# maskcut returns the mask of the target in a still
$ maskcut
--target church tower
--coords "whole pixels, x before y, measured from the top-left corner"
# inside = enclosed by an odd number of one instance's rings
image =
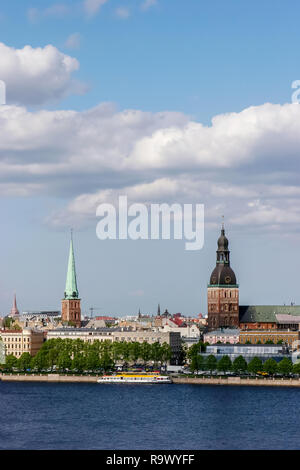
[[[16,294],[14,294],[13,304],[12,308],[10,312],[10,316],[13,317],[14,317],[19,315],[19,311],[17,307],[16,296]]]
[[[62,322],[70,322],[74,323],[77,327],[81,327],[81,309],[79,296],[77,284],[74,253],[73,244],[73,239],[71,234],[68,266],[66,284],[64,298],[62,301]]]
[[[234,272],[230,266],[230,252],[228,248],[229,243],[225,233],[224,224],[222,224],[221,234],[218,240],[218,247],[216,259],[216,266],[211,275],[207,290],[208,298],[208,326],[209,330],[226,327],[235,328],[239,328],[239,287],[236,281],[236,277]]]

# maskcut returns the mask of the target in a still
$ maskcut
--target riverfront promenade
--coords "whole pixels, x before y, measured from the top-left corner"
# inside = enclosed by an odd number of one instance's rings
[[[300,379],[286,378],[249,378],[233,377],[215,378],[203,377],[199,378],[177,377],[172,378],[173,383],[178,384],[184,384],[207,385],[213,385],[220,386],[225,385],[246,386],[265,386],[296,387],[300,387]]]
[[[71,375],[49,374],[0,374],[0,381],[9,382],[42,382],[55,383],[59,382],[64,383],[97,383],[98,376],[89,376],[81,375],[83,376],[75,375]]]
[[[233,377],[215,378],[203,377],[199,378],[183,377],[172,377],[172,382],[175,384],[209,385],[223,386],[265,386],[296,387],[300,387],[300,379],[286,378],[249,378]],[[6,382],[33,382],[62,383],[97,383],[97,379],[101,376],[71,375],[49,374],[0,374],[0,380]]]

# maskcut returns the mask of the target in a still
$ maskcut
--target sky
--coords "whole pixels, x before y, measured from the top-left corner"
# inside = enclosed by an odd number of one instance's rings
[[[0,3],[0,80],[6,84],[6,104],[0,105],[0,309],[1,316],[9,312],[15,291],[20,311],[58,309],[64,292],[71,226],[74,230],[74,243],[79,290],[84,314],[93,306],[97,315],[135,315],[140,308],[142,313],[156,313],[158,302],[163,309],[190,315],[207,312],[206,287],[215,264],[215,253],[223,215],[231,252],[231,263],[240,284],[240,304],[279,304],[300,303],[299,275],[300,189],[299,181],[300,115],[300,81],[299,24],[300,4],[295,0],[280,1],[200,0],[42,0],[12,1]],[[101,203],[117,205],[119,195],[127,195],[129,203],[205,204],[205,241],[202,250],[186,251],[184,240],[98,240],[96,208]]]

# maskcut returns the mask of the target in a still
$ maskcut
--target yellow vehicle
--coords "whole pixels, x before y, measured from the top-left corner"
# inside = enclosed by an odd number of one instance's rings
[[[268,376],[270,375],[266,372],[262,371],[257,371],[257,374],[264,376]]]

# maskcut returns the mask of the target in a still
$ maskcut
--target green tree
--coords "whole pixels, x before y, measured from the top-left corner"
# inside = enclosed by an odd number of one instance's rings
[[[47,356],[47,366],[51,368],[51,371],[53,371],[54,365],[56,365],[58,359],[59,351],[55,348],[51,348],[48,353]]]
[[[140,356],[141,356],[141,352],[139,351],[141,350],[140,343],[136,342],[132,342],[131,344],[130,342],[130,357],[133,362],[136,363]]]
[[[33,369],[37,369],[38,371],[42,371],[42,370],[47,368],[48,366],[48,359],[46,351],[42,350],[42,347],[39,352],[34,357],[32,361],[32,367]]]
[[[117,361],[121,359],[122,358],[123,350],[123,346],[122,342],[116,341],[112,343],[112,352],[114,361]]]
[[[198,354],[198,355],[193,357],[190,366],[190,368],[192,372],[198,372],[199,370],[203,370],[205,361],[204,362],[204,358],[202,355]]]
[[[114,367],[114,362],[111,356],[108,351],[105,351],[101,358],[100,359],[100,367],[106,372],[111,371]]]
[[[264,363],[263,367],[265,372],[266,372],[271,375],[275,374],[278,368],[277,362],[274,359],[270,358]]]
[[[170,345],[165,342],[164,342],[161,347],[161,358],[166,367],[167,366],[167,362],[171,359],[172,355],[172,351]]]
[[[161,346],[159,342],[156,342],[151,345],[151,359],[154,361],[155,365],[162,361],[162,351]]]
[[[18,359],[12,354],[10,354],[6,356],[5,368],[10,371],[14,370],[12,369],[16,367],[17,367],[18,363]]]
[[[100,361],[99,356],[95,350],[91,349],[88,353],[85,360],[85,364],[86,370],[90,370],[95,371],[95,370],[100,368]]]
[[[262,362],[258,357],[254,357],[249,363],[248,366],[248,370],[250,373],[257,374],[257,372],[261,371],[263,370],[263,366]]]
[[[3,322],[3,326],[8,329],[10,329],[13,323],[13,319],[12,318],[7,316],[8,317],[4,317]]]
[[[58,368],[64,372],[66,369],[70,369],[72,364],[71,358],[70,357],[67,352],[68,351],[63,351],[59,354],[57,364]]]
[[[190,369],[192,373],[197,372],[198,372],[199,368],[198,367],[198,363],[197,356],[193,356],[190,364]]]
[[[18,360],[17,367],[24,372],[31,367],[32,358],[29,352],[24,352],[20,357]]]
[[[77,370],[78,372],[82,372],[85,368],[85,356],[81,353],[75,353],[71,363],[71,366],[72,370]]]
[[[141,344],[140,350],[140,354],[145,366],[151,358],[151,345],[145,341]]]
[[[201,341],[197,342],[199,343],[194,344],[189,348],[187,352],[187,356],[190,361],[196,356],[200,353],[200,354],[206,351],[206,344]]]
[[[293,364],[293,373],[296,374],[300,374],[300,362]]]
[[[235,373],[242,373],[246,371],[247,371],[247,363],[243,356],[239,355],[233,362],[232,367]]]
[[[121,343],[122,345],[122,356],[124,363],[125,366],[127,366],[129,362],[131,353],[130,350],[130,343],[125,341]]]
[[[217,360],[215,356],[213,355],[209,355],[206,360],[205,363],[206,368],[210,371],[211,374],[215,369],[216,371],[217,365]]]
[[[225,355],[218,361],[217,365],[217,369],[220,371],[224,372],[224,373],[231,370],[232,364],[232,363],[228,355]]]
[[[281,374],[285,375],[289,375],[292,371],[293,369],[293,365],[290,359],[286,358],[283,358],[278,364],[278,370]]]

